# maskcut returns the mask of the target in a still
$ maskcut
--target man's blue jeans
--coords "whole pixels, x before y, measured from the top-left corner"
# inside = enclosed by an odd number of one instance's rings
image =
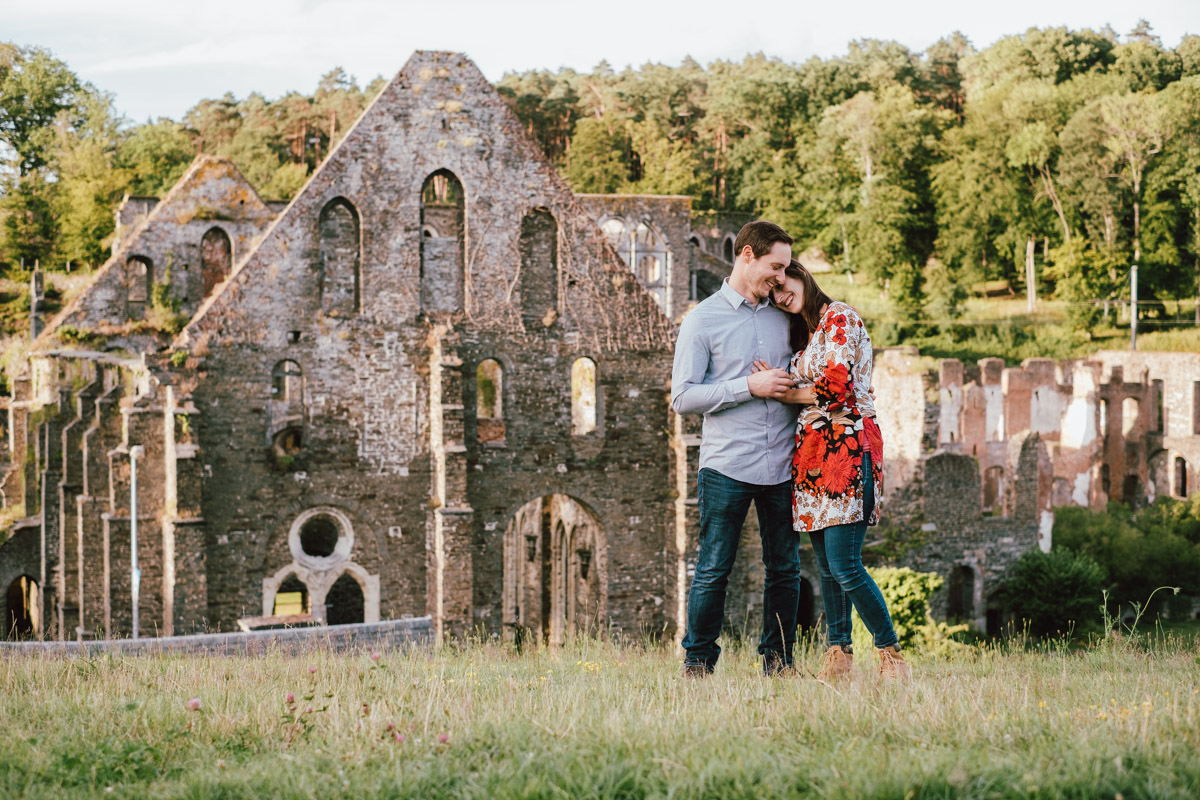
[[[799,536],[792,528],[792,485],[790,481],[774,485],[749,484],[728,477],[710,468],[699,471],[697,488],[700,520],[699,552],[688,599],[687,632],[682,644],[686,652],[686,664],[702,665],[711,671],[719,658],[721,647],[716,643],[723,623],[727,583],[734,563],[743,526],[751,501],[755,503],[763,545],[764,583],[764,629],[758,652],[783,664],[791,664],[800,586]]]
[[[863,475],[867,476],[863,489],[864,521],[830,527],[810,534],[820,574],[822,599],[825,610],[829,646],[847,646],[851,644],[851,602],[872,635],[876,648],[885,648],[899,643],[886,604],[880,590],[861,562],[861,551],[869,518],[875,506],[874,487],[870,453],[863,453]]]

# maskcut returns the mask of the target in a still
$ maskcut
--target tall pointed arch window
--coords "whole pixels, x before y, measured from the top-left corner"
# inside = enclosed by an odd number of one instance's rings
[[[426,312],[452,312],[462,310],[464,301],[465,261],[464,253],[465,241],[465,196],[461,182],[454,174],[446,170],[440,170],[428,176],[421,189],[420,261],[421,308]]]

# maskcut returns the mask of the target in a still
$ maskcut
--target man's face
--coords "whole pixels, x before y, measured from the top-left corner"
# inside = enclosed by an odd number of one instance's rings
[[[769,299],[773,290],[782,285],[785,277],[785,270],[791,259],[791,246],[781,242],[775,242],[769,251],[759,258],[754,258],[752,250],[748,247],[743,251],[749,258],[747,276],[750,290],[761,301]]]

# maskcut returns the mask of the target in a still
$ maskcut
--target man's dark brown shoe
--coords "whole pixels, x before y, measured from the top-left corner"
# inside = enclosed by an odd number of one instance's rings
[[[706,665],[701,663],[684,663],[682,671],[682,677],[686,679],[701,679],[709,677],[712,673],[712,669]]]

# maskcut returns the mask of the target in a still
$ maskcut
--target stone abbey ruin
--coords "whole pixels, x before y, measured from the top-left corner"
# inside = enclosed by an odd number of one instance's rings
[[[5,508],[25,508],[0,550],[8,634],[54,640],[121,638],[133,634],[131,527],[136,526],[140,636],[260,627],[285,620],[336,623],[429,616],[438,638],[477,631],[511,638],[529,632],[557,643],[575,631],[680,636],[697,531],[695,491],[700,419],[674,416],[667,399],[674,329],[693,304],[714,291],[731,267],[733,238],[744,217],[694,214],[688,197],[574,195],[473,64],[459,53],[417,52],[289,204],[267,203],[227,160],[200,156],[166,197],[127,199],[118,212],[118,241],[87,289],[52,320],[39,317],[35,274],[32,345],[5,405],[0,491]],[[1188,494],[1200,463],[1200,354],[1101,353],[1087,360],[927,364],[913,350],[878,350],[875,386],[885,438],[885,517],[914,535],[901,561],[947,577],[934,610],[993,631],[1005,618],[992,596],[1009,562],[1030,547],[1048,547],[1054,506]],[[757,627],[762,577],[752,514],[726,608],[732,627]],[[800,622],[813,625],[819,603],[815,565],[807,549]]]

